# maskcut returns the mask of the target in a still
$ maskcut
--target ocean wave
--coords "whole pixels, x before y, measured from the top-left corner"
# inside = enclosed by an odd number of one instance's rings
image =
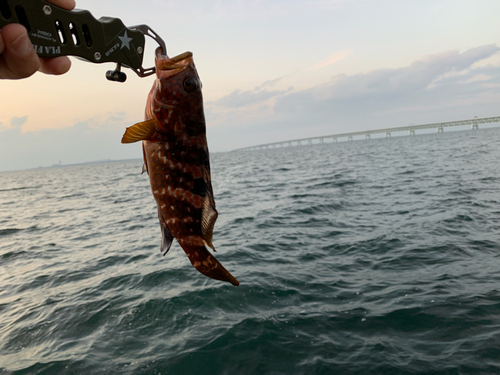
[[[1,175],[6,188],[1,191],[0,221],[0,371],[15,374],[198,374],[371,374],[442,374],[499,373],[500,302],[498,268],[500,232],[497,165],[500,131],[487,130],[430,136],[400,138],[296,148],[212,155],[212,177],[219,216],[213,238],[218,260],[241,282],[238,288],[198,274],[176,242],[165,257],[160,254],[161,233],[156,217],[157,213],[146,176],[140,176],[141,161],[38,170]]]

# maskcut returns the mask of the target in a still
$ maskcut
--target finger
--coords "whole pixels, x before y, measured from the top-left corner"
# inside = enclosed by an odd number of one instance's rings
[[[76,5],[75,2],[75,0],[49,0],[49,2],[55,5],[65,9],[70,10],[74,9]]]
[[[3,53],[5,46],[2,35],[1,36],[1,31],[0,34],[0,56]]]
[[[70,70],[71,65],[71,61],[66,57],[58,57],[56,58],[40,58],[41,64],[39,71],[47,74],[60,75],[65,73]],[[65,9],[70,10],[74,9],[76,5],[75,0],[49,0],[49,2],[55,5]]]
[[[66,73],[71,68],[71,62],[69,58],[62,56],[63,57],[51,58],[40,58],[41,66],[39,70],[40,71],[46,74],[59,75]]]
[[[0,78],[15,79],[28,77],[35,73],[40,68],[40,61],[30,41],[25,27],[19,24],[9,24],[0,30],[1,36],[3,37],[4,49],[1,56],[0,69]]]
[[[71,61],[66,57],[59,57],[57,58],[40,58],[41,64],[39,71],[47,74],[60,75],[65,73],[70,70],[71,65]],[[74,9],[76,5],[74,0],[48,0],[53,4],[60,7],[65,9],[70,10]]]

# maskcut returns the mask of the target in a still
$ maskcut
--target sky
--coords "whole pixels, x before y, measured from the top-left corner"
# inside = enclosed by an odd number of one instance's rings
[[[147,24],[165,40],[170,57],[191,50],[202,82],[209,148],[211,152],[222,152],[258,144],[354,131],[500,115],[500,1],[496,0],[232,0],[77,0],[77,8],[89,10],[95,17],[108,16],[120,18],[127,25]],[[122,145],[120,141],[125,128],[143,120],[145,102],[154,77],[139,78],[129,69],[127,83],[108,82],[103,75],[113,64],[92,64],[72,58],[72,69],[63,76],[48,76],[38,73],[28,79],[15,81],[0,80],[0,171],[96,161],[142,158],[141,144]],[[144,66],[152,66],[155,43],[148,38]]]

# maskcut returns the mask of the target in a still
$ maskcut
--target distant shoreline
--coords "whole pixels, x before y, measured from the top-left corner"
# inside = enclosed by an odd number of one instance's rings
[[[46,169],[61,168],[75,166],[79,166],[95,164],[110,163],[118,162],[137,161],[142,161],[142,159],[138,158],[134,158],[132,159],[121,159],[117,160],[109,159],[104,159],[95,161],[91,161],[79,163],[63,164],[54,164],[50,166],[42,166],[23,169],[10,170],[6,170],[0,171],[0,173],[11,172],[24,171],[33,170]]]
[[[142,162],[143,158],[134,158],[130,159],[103,159],[94,161],[90,161],[78,163],[64,164],[54,164],[50,166],[41,166],[22,169],[5,170],[1,170],[0,173],[14,172],[23,171],[33,170],[46,169],[61,168],[65,167],[78,166],[96,164],[109,163],[122,162],[135,161]],[[225,153],[223,152],[210,152],[212,154]]]

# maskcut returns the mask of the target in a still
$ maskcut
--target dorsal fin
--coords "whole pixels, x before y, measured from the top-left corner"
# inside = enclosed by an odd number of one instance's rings
[[[156,131],[155,125],[157,120],[156,119],[152,119],[142,122],[138,123],[126,129],[125,133],[122,138],[121,143],[132,143],[144,140],[152,140]]]

